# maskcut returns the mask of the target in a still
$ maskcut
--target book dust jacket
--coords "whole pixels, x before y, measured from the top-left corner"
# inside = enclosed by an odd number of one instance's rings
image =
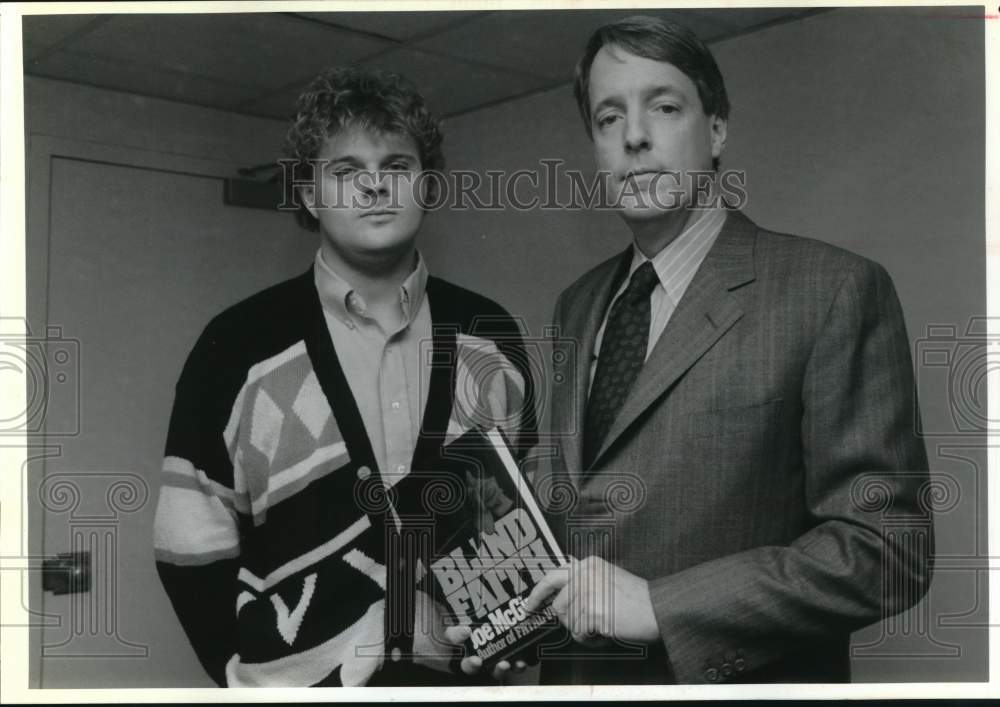
[[[435,512],[434,549],[429,561],[428,590],[447,609],[453,621],[472,628],[466,654],[480,657],[488,666],[522,651],[559,624],[548,603],[533,615],[525,612],[523,601],[546,572],[568,564],[499,428],[486,431],[471,430],[444,447],[438,462],[442,473],[460,493],[450,512]]]

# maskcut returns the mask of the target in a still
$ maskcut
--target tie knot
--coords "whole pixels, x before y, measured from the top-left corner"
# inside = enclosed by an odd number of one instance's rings
[[[626,292],[631,298],[644,298],[649,296],[658,283],[659,279],[651,261],[646,261],[632,275],[628,286]]]

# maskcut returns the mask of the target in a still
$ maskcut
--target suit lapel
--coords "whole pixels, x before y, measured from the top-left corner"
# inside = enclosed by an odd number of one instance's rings
[[[564,303],[564,318],[561,331],[557,332],[557,336],[567,342],[566,360],[574,365],[574,388],[555,387],[558,398],[553,404],[554,430],[560,439],[566,467],[573,482],[577,483],[581,465],[583,446],[583,427],[589,387],[591,361],[593,357],[595,338],[611,298],[627,272],[632,255],[631,247],[599,266],[579,288],[583,295]]]
[[[738,296],[730,290],[755,279],[754,252],[757,227],[738,211],[729,212],[721,232],[686,291],[635,381],[631,390],[594,460],[595,464],[622,433],[710,349],[743,315]]]

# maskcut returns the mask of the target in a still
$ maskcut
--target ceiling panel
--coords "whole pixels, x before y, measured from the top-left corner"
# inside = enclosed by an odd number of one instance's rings
[[[43,51],[47,49],[45,45],[29,41],[25,39],[22,43],[23,61],[24,71],[30,73],[32,66],[33,58],[38,56]]]
[[[84,29],[91,23],[95,22],[100,16],[91,14],[81,14],[77,15],[27,15],[22,17],[22,35],[24,46],[25,64],[41,52],[57,44],[73,34]]]
[[[401,48],[371,60],[360,62],[362,66],[391,70],[401,73],[414,82],[424,95],[431,110],[440,114],[449,114],[465,110],[479,105],[536,89],[546,85],[546,81],[466,64],[451,58],[438,56],[413,49]]]
[[[697,9],[693,10],[605,10],[482,12],[395,12],[72,15],[24,16],[25,72],[33,74],[269,117],[285,118],[293,111],[295,98],[311,78],[330,65],[354,63],[399,71],[416,82],[436,112],[454,114],[571,79],[575,61],[587,37],[597,26],[638,12],[671,18],[685,23],[707,41],[731,36],[774,21],[817,11],[798,8]]]
[[[368,12],[316,12],[294,13],[314,20],[350,28],[400,40],[406,40],[488,13],[471,11],[461,12],[450,11],[392,12],[366,11]]]
[[[703,40],[707,41],[748,31],[763,24],[796,17],[803,14],[815,12],[815,8],[811,9],[788,7],[773,7],[769,8],[700,8],[690,12],[720,25],[720,31],[713,33],[707,33],[700,35]],[[683,17],[677,19],[683,21]]]
[[[33,74],[43,76],[179,101],[220,108],[226,108],[257,94],[254,88],[232,86],[189,74],[161,70],[145,65],[93,56],[76,52],[58,51],[46,56],[34,65]]]
[[[452,55],[506,66],[550,79],[571,79],[577,57],[591,32],[602,24],[635,14],[636,10],[524,11],[493,13],[463,25],[420,41],[416,45]],[[643,14],[681,18],[698,34],[718,33],[721,27],[709,18],[683,11],[643,10]]]
[[[72,44],[69,49],[124,62],[138,61],[174,71],[187,72],[241,86],[254,86],[263,91],[298,82],[332,64],[348,63],[386,48],[392,44],[283,14],[252,14],[142,15],[118,15]]]

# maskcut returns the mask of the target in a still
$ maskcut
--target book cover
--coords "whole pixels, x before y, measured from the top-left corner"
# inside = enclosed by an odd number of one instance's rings
[[[494,428],[486,431],[472,430],[445,446],[440,459],[442,471],[459,484],[462,493],[461,504],[450,513],[439,514],[433,553],[429,565],[434,597],[446,607],[455,621],[472,629],[466,655],[478,655],[487,667],[520,652],[557,625],[554,613],[548,604],[532,615],[524,610],[523,601],[542,577],[551,570],[568,564],[500,430]]]

